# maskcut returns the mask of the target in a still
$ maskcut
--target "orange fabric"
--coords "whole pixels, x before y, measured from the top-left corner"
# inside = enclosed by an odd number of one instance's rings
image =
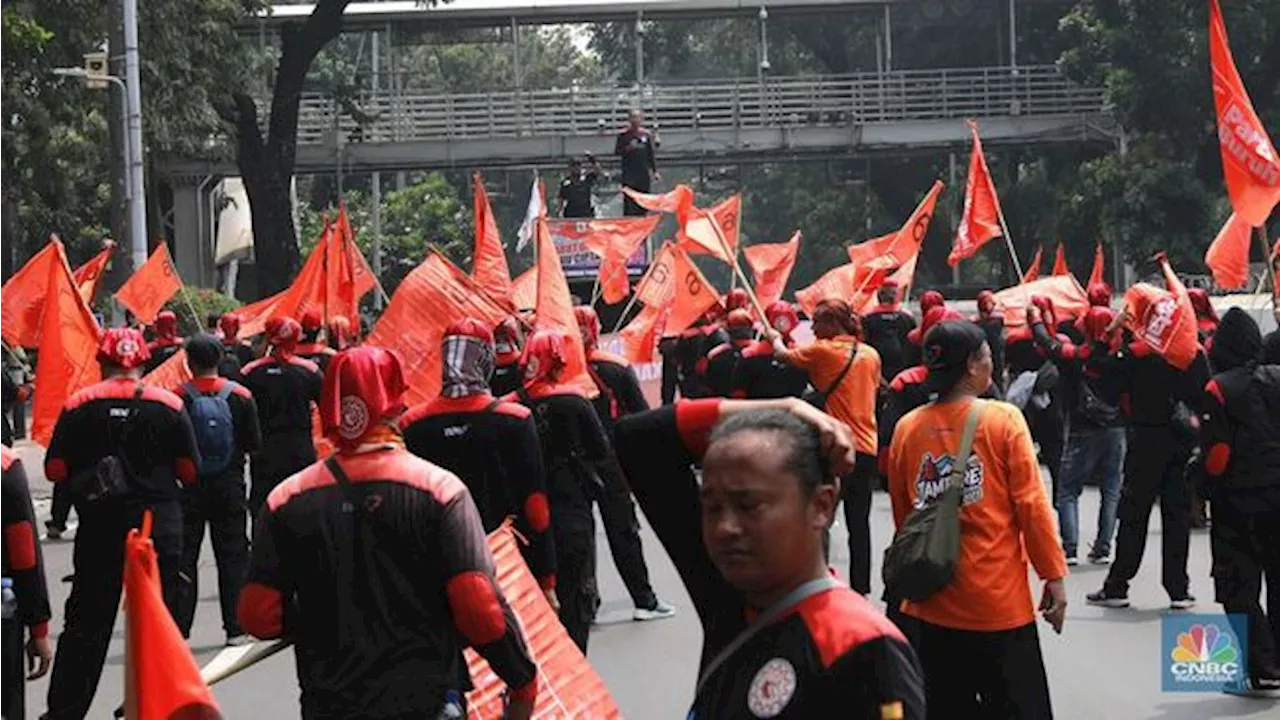
[[[886,270],[891,270],[904,264],[919,253],[935,210],[937,200],[946,185],[936,180],[928,192],[901,228],[894,234],[894,238],[880,257],[869,260],[871,267]]]
[[[287,290],[243,306],[231,313],[239,320],[240,324],[238,338],[248,338],[260,334],[265,331],[265,323],[270,316],[275,304],[279,302],[285,294]]]
[[[162,241],[152,253],[148,260],[139,268],[133,274],[115,294],[116,299],[145,325],[154,324],[156,316],[170,298],[182,288],[182,282],[173,264],[166,243]]]
[[[884,255],[892,246],[898,234],[894,232],[852,245],[846,249],[851,263],[858,265],[864,264]]]
[[[537,272],[536,267],[527,270],[515,279],[512,284],[512,299],[516,310],[532,309],[536,306],[537,294]]]
[[[84,298],[87,304],[92,305],[99,283],[110,263],[112,255],[116,246],[114,242],[107,240],[103,249],[82,265],[75,269],[73,273],[74,281],[78,290]]]
[[[1060,321],[1083,316],[1090,306],[1087,294],[1072,275],[1048,277],[1023,283],[1000,291],[994,294],[996,312],[1003,314],[1006,327],[1017,327],[1026,325],[1025,310],[1033,296],[1044,296],[1052,301],[1056,317]]]
[[[664,321],[668,308],[645,305],[637,316],[620,331],[624,356],[632,363],[647,363],[655,361],[657,345],[664,332]]]
[[[971,257],[987,242],[1003,235],[999,217],[1000,211],[998,196],[983,151],[976,123],[969,121],[972,138],[972,147],[962,214],[952,249],[948,257],[948,264],[954,268],[961,260]]]
[[[192,374],[186,362],[185,349],[180,349],[149,373],[143,377],[143,382],[147,384],[162,388],[171,392],[176,392],[182,384],[192,379]]]
[[[1244,222],[1253,227],[1263,226],[1280,199],[1280,158],[1256,112],[1235,66],[1218,0],[1211,0],[1209,19],[1210,53],[1213,90],[1225,180],[1232,207]]]
[[[732,265],[739,242],[742,197],[739,193],[706,210],[694,208],[677,233],[677,245],[692,254],[709,254]]]
[[[859,300],[873,294],[883,283],[886,276],[885,270],[873,268],[867,265],[858,265],[852,262],[830,270],[809,286],[795,292],[797,304],[810,316],[821,301],[827,299],[837,299],[849,302],[851,306],[857,306],[863,303]]]
[[[742,248],[748,263],[752,268],[756,283],[754,291],[762,307],[766,307],[781,299],[795,264],[802,235],[801,230],[796,230],[786,243],[760,244]]]
[[[908,296],[913,282],[919,254],[911,257],[896,270],[876,286],[878,287],[893,282],[900,288],[902,297]],[[865,291],[855,298],[855,302],[852,306],[854,311],[862,315],[872,312],[879,302],[874,291]]]
[[[1196,317],[1185,287],[1173,271],[1166,258],[1161,253],[1159,260],[1166,282],[1166,289],[1161,289],[1146,283],[1139,283],[1129,288],[1125,295],[1125,309],[1131,318],[1126,324],[1138,340],[1143,341],[1178,369],[1185,370],[1191,365],[1199,349]]]
[[[1040,267],[1042,263],[1043,250],[1043,246],[1039,246],[1031,263],[1027,268],[1022,278],[1022,283],[1030,283],[1040,278]]]
[[[1094,262],[1087,286],[1091,287],[1105,283],[1104,275],[1105,273],[1105,256],[1102,244],[1100,242],[1096,245]]]
[[[649,268],[638,284],[636,290],[637,300],[648,306],[660,307],[668,304],[675,294],[675,256],[673,252],[673,245],[666,241],[652,260]]]
[[[477,172],[473,177],[474,244],[471,279],[501,304],[507,304],[511,295],[511,283],[510,274],[500,235],[481,176]]]
[[[45,283],[46,295],[42,317],[32,414],[32,439],[46,448],[64,403],[74,392],[100,381],[100,369],[96,359],[101,331],[87,304],[74,284],[61,242],[55,240],[51,244],[55,249],[55,260],[47,264],[48,275]]]
[[[537,696],[534,718],[590,718],[601,720],[612,720],[623,717],[603,682],[586,659],[573,643],[545,599],[544,594],[522,558],[510,525],[504,525],[489,536],[488,544],[494,558],[498,583],[506,600],[519,619],[531,655],[537,666]],[[503,717],[503,692],[508,689],[482,658],[468,647],[465,654],[475,689],[467,695],[470,717],[493,720]]]
[[[826,412],[849,426],[853,434],[857,452],[876,456],[878,449],[876,410],[876,399],[881,373],[881,360],[876,350],[866,343],[858,343],[850,336],[838,336],[832,339],[818,339],[809,345],[787,351],[787,359],[790,364],[807,371],[814,387],[822,391],[828,391],[847,363],[851,351],[856,343],[856,356],[847,374],[837,387],[831,391],[826,404]]]
[[[1028,558],[1042,580],[1058,579],[1067,575],[1064,553],[1059,542],[1054,513],[1041,479],[1040,468],[1025,421],[1017,407],[1001,402],[986,402],[976,430],[966,474],[964,504],[960,511],[961,540],[954,581],[939,593],[921,603],[903,602],[903,613],[943,627],[976,631],[999,631],[1021,626],[1035,621],[1035,608],[1028,580]],[[926,405],[907,414],[898,422],[887,458],[888,482],[896,527],[900,527],[924,489],[931,500],[941,488],[958,451],[970,401]]]
[[[565,221],[557,221],[556,235],[581,241],[585,247],[600,258],[599,277],[602,290],[602,296],[607,304],[615,304],[626,298],[630,291],[627,267],[627,261],[654,231],[661,220],[660,214],[646,217]]]
[[[5,283],[0,291],[0,332],[5,342],[12,347],[36,347],[39,343],[41,321],[51,269],[58,263],[58,249],[61,245],[54,235],[49,243],[33,256]]]
[[[565,334],[565,346],[566,364],[561,380],[565,384],[573,387],[586,397],[595,397],[600,392],[587,371],[586,357],[580,331],[573,310],[574,305],[558,252],[553,241],[544,215],[538,219],[536,231],[537,278],[538,282],[535,324],[535,331],[557,331]]]
[[[1208,248],[1204,257],[1204,262],[1211,270],[1215,284],[1223,288],[1237,289],[1246,288],[1249,280],[1249,248],[1253,229],[1236,213],[1232,213]]]
[[[1064,244],[1058,243],[1055,253],[1055,257],[1053,267],[1051,273],[1054,276],[1060,276],[1069,275],[1070,271],[1066,262]]]
[[[674,294],[663,332],[668,335],[682,332],[691,325],[709,309],[721,302],[721,298],[715,287],[709,283],[685,251],[678,246],[673,246],[672,251],[674,258]]]
[[[150,537],[151,516],[148,510],[144,516],[142,529],[129,530],[125,551],[124,586],[126,625],[125,717],[131,720],[166,720],[177,717],[221,718],[220,709],[210,690],[201,677],[200,669],[163,600],[156,552]],[[197,707],[204,712],[194,712]]]
[[[683,184],[678,184],[670,192],[659,194],[652,194],[639,192],[627,187],[622,187],[622,192],[640,206],[650,211],[675,214],[679,222],[683,224],[684,219],[692,209],[694,194],[691,188]]]
[[[376,286],[375,278],[357,245],[345,209],[345,205],[341,205],[326,248],[325,267],[325,290],[322,316],[326,324],[336,317],[359,317],[359,300]]]
[[[400,284],[387,307],[368,337],[367,342],[397,352],[400,357],[405,380],[408,385],[406,404],[413,405],[438,396],[441,385],[441,358],[439,350],[445,328],[455,321],[468,317],[474,318],[493,328],[509,315],[476,286],[465,274],[434,249]]]

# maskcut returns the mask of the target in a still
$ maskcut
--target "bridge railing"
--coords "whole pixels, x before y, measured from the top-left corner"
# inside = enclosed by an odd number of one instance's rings
[[[649,125],[664,131],[753,129],[776,127],[846,126],[867,123],[1014,116],[1085,115],[1104,111],[1103,90],[1075,85],[1053,66],[1024,66],[1017,68],[915,70],[831,76],[750,78],[630,87],[577,87],[564,89],[440,95],[416,93],[365,95],[355,100],[367,117],[362,124],[346,114],[338,118],[338,128],[349,139],[367,142],[383,142],[562,135],[595,136],[616,132],[631,107],[643,107]],[[324,143],[334,129],[335,102],[322,94],[303,94],[297,140],[299,144]]]

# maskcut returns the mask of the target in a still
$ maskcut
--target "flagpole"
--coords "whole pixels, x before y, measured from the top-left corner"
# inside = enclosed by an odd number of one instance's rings
[[[708,212],[704,211],[725,255],[731,259],[731,264],[738,278],[742,280],[744,288],[761,321],[765,321],[767,316],[755,292],[740,266],[736,251],[731,251],[728,241],[715,218]]]
[[[1263,253],[1264,262],[1266,269],[1263,273],[1271,275],[1272,287],[1271,300],[1274,308],[1277,295],[1280,295],[1280,284],[1277,284],[1277,277],[1272,257],[1272,250],[1269,244],[1266,234],[1265,220],[1263,224],[1254,230]]]
[[[187,306],[192,315],[197,332],[204,326],[198,314],[186,288],[185,283],[180,283],[180,290]]]
[[[1020,283],[1024,274],[1013,244],[1003,212],[1001,205],[997,201],[997,212],[1005,242],[1015,268],[1018,279]]]

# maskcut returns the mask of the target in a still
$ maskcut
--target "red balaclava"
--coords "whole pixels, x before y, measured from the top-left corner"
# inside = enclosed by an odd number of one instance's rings
[[[945,306],[945,298],[941,292],[937,290],[928,290],[921,295],[919,303],[922,317],[923,318],[931,308]]]
[[[726,321],[726,329],[733,344],[740,346],[747,344],[754,338],[754,323],[750,313],[744,309],[734,309],[728,313]]]
[[[316,310],[308,310],[301,315],[300,322],[301,330],[304,336],[313,341],[318,335],[323,325],[323,321],[321,313]]]
[[[588,353],[597,348],[601,329],[601,325],[598,313],[589,305],[579,305],[574,308],[575,318],[580,330],[584,348]]]
[[[157,338],[156,342],[162,346],[167,346],[179,343],[177,336],[178,324],[176,315],[172,312],[166,310],[159,313],[156,317],[154,326]]]
[[[520,361],[522,350],[522,328],[519,320],[514,316],[508,316],[495,327],[493,332],[495,347],[495,361],[497,365],[502,366],[510,365]]]
[[[944,304],[932,308],[926,312],[920,326],[908,332],[908,341],[920,346],[930,330],[937,325],[943,322],[954,321],[965,321],[964,316]]]
[[[1209,298],[1208,292],[1201,288],[1189,288],[1187,291],[1188,297],[1195,312],[1197,319],[1204,320],[1210,320],[1216,325],[1218,318]]]
[[[750,299],[748,294],[744,288],[732,288],[725,297],[725,309],[727,313],[737,309],[745,309],[749,307],[750,303]]]
[[[799,318],[797,312],[791,304],[783,300],[779,300],[770,304],[765,310],[768,323],[773,329],[782,334],[785,344],[791,345],[792,341],[791,334],[799,324]]]
[[[340,452],[352,452],[369,443],[397,439],[400,433],[393,423],[404,410],[404,396],[407,388],[399,358],[390,351],[376,346],[360,346],[343,351],[332,358],[326,371],[319,409],[324,435],[337,445]],[[286,320],[296,326],[296,321]]]
[[[717,302],[712,304],[710,308],[704,312],[700,319],[700,324],[707,325],[720,323],[725,318],[726,314],[725,308],[721,303]]]
[[[346,349],[354,344],[351,322],[346,316],[338,315],[331,318],[327,328],[327,340],[330,347],[336,351],[340,351]]]
[[[227,344],[233,344],[238,340],[241,324],[240,319],[237,315],[230,313],[225,313],[219,319],[219,328],[223,335],[223,341]]]
[[[116,365],[127,370],[143,365],[152,357],[143,335],[139,330],[132,328],[111,328],[104,333],[99,341],[96,358],[101,363],[108,363]]]
[[[1092,283],[1087,289],[1087,295],[1090,306],[1098,307],[1110,307],[1112,296],[1111,288],[1106,283]]]
[[[1083,318],[1083,330],[1087,340],[1094,341],[1104,338],[1106,329],[1114,319],[1114,313],[1107,307],[1095,306],[1089,308]]]
[[[283,358],[291,355],[295,352],[301,336],[301,325],[291,317],[282,316],[269,319],[265,326],[265,330],[268,345],[272,348],[272,354]]]
[[[992,317],[996,307],[995,293],[989,289],[984,289],[978,293],[976,300],[979,313],[982,318],[988,318]]]
[[[525,347],[521,361],[523,368],[523,380],[526,387],[538,384],[552,385],[559,382],[561,373],[566,365],[565,338],[560,331],[539,331],[534,334]]]
[[[1030,299],[1031,303],[1037,307],[1041,312],[1042,321],[1052,334],[1057,326],[1056,315],[1052,301],[1049,297],[1042,295],[1033,295]]]

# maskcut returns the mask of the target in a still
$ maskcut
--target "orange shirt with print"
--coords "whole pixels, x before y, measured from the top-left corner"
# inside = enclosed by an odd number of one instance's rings
[[[875,456],[878,451],[878,440],[876,414],[876,402],[878,387],[881,380],[881,360],[877,351],[869,344],[859,343],[852,336],[842,335],[829,339],[820,339],[806,346],[788,351],[786,358],[789,363],[808,372],[813,386],[820,391],[829,391],[825,411],[849,426],[855,440],[857,453]],[[846,365],[856,346],[856,355],[847,373],[835,389],[830,388]]]
[[[1067,570],[1051,504],[1046,493],[1027,424],[1018,408],[1004,402],[980,401],[984,403],[974,437],[964,485],[964,499],[960,514],[961,540],[953,583],[923,602],[903,601],[903,613],[939,626],[970,631],[997,631],[1021,627],[1036,620],[1027,567],[1028,557],[1042,581],[1063,578]],[[889,489],[896,528],[900,527],[923,493],[929,502],[939,495],[958,452],[970,401],[927,404],[905,415],[896,426],[888,457]]]

